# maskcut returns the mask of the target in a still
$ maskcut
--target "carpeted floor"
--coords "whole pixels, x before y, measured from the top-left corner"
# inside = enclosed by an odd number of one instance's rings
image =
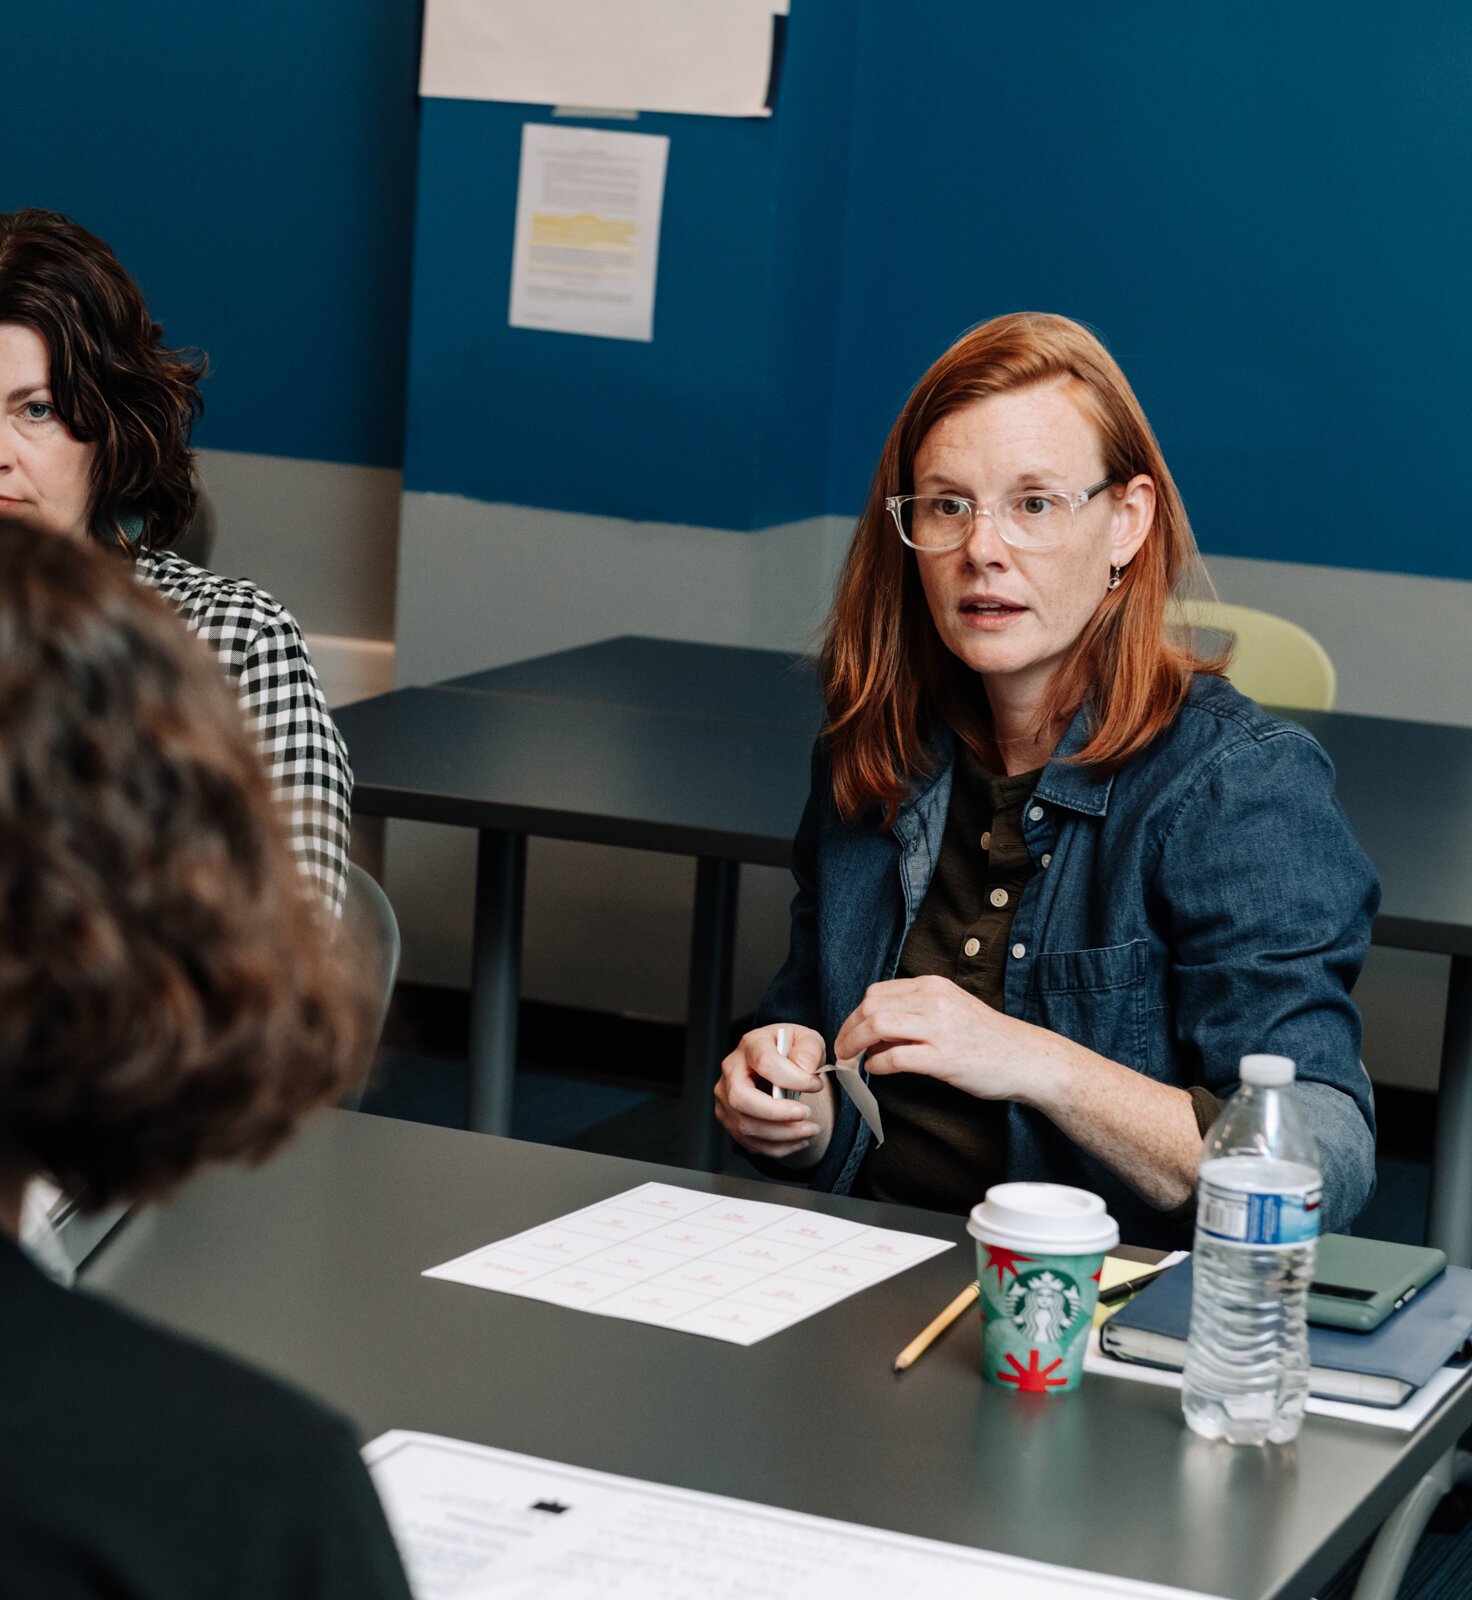
[[[518,1071],[514,1098],[513,1133],[516,1138],[676,1165],[678,1096],[549,1070]],[[404,1048],[385,1048],[363,1100],[364,1111],[452,1127],[466,1126],[465,1062]],[[1472,1595],[1472,1525],[1455,1496],[1437,1516],[1451,1527],[1439,1532],[1436,1521],[1420,1543],[1402,1586],[1400,1600],[1465,1600]],[[1409,1242],[1422,1242],[1428,1194],[1428,1163],[1399,1154],[1382,1156],[1377,1164],[1377,1190],[1355,1229],[1362,1235]],[[1356,1561],[1324,1590],[1319,1600],[1350,1600],[1358,1568]],[[758,1175],[732,1151],[723,1155],[723,1170]]]

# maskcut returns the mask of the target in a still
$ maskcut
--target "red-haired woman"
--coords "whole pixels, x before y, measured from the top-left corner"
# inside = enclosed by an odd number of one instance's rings
[[[319,881],[330,904],[340,907],[346,883],[351,773],[297,624],[286,610],[256,585],[206,571],[170,552],[191,525],[197,497],[188,437],[201,404],[197,389],[202,360],[167,348],[136,284],[101,240],[60,214],[32,209],[0,215],[0,523],[101,543],[131,563],[138,579],[166,596],[189,628],[209,643],[236,689],[293,818],[293,841],[302,869]]]
[[[1144,414],[1120,369],[1093,334],[1063,317],[1021,313],[992,320],[959,340],[918,383],[889,435],[837,589],[822,657],[827,717],[793,858],[797,884],[789,956],[716,1086],[717,1115],[738,1143],[827,1189],[964,1212],[1001,1178],[1071,1182],[1103,1194],[1132,1242],[1174,1244],[1185,1231],[1202,1139],[1246,1052],[1271,1051],[1298,1062],[1299,1094],[1324,1159],[1324,1227],[1346,1228],[1373,1187],[1373,1108],[1350,991],[1364,958],[1379,885],[1335,801],[1331,764],[1305,730],[1263,712],[1164,627],[1166,599],[1192,582],[1199,562],[1183,506]],[[879,1146],[819,1068],[830,1045],[835,1060],[864,1058],[887,1134]],[[792,1029],[790,1060],[777,1054],[777,1025]]]

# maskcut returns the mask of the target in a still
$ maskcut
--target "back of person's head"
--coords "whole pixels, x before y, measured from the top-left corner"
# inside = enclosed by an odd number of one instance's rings
[[[0,321],[31,326],[44,339],[49,355],[51,391],[59,418],[76,440],[96,444],[90,522],[94,537],[127,553],[173,547],[191,525],[197,498],[189,433],[202,407],[197,385],[205,364],[198,353],[168,349],[136,283],[103,241],[58,212],[28,209],[0,214]]]
[[[278,806],[230,687],[212,656],[125,566],[89,545],[0,526],[0,1176],[13,1179],[44,1171],[85,1206],[161,1196],[205,1161],[263,1158],[283,1141],[308,1111],[339,1096],[363,1060],[366,1010],[345,972],[349,955],[295,864]]]
[[[891,821],[911,779],[930,762],[926,723],[939,717],[987,756],[989,732],[968,673],[937,638],[912,551],[900,541],[886,507],[886,497],[914,493],[915,459],[927,435],[941,420],[975,403],[1039,386],[1056,386],[1070,394],[1097,430],[1104,474],[1115,487],[1143,474],[1155,483],[1155,512],[1151,532],[1055,675],[1045,712],[1050,722],[1065,718],[1087,700],[1095,706],[1094,730],[1079,759],[1114,768],[1144,747],[1174,716],[1194,671],[1219,669],[1166,637],[1163,618],[1168,597],[1200,582],[1200,560],[1185,509],[1152,429],[1124,373],[1099,338],[1082,324],[1055,314],[1026,312],[1001,315],[970,330],[937,359],[913,389],[887,436],[835,595],[823,654],[837,802],[851,819],[877,806]]]

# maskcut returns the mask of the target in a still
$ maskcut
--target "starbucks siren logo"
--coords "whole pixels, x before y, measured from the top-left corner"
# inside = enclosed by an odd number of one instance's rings
[[[1079,1290],[1071,1280],[1048,1268],[1019,1275],[1006,1291],[1005,1308],[1011,1322],[1034,1343],[1056,1343],[1077,1318],[1081,1301]]]

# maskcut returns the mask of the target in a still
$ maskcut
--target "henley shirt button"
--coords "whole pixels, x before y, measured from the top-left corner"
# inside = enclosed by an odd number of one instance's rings
[[[1003,889],[997,888],[992,890],[989,896],[990,902],[995,908],[1003,908],[1007,903],[1007,892]]]
[[[1021,943],[1017,943],[1012,946],[1011,953],[1014,959],[1022,959],[1026,953],[1025,946]]]
[[[1044,869],[1049,867],[1051,863],[1052,857],[1051,853],[1045,853],[1040,857],[1041,865]]]
[[[972,957],[976,956],[980,948],[980,944],[978,939],[973,937],[967,939],[963,947],[964,954],[968,957]]]
[[[984,831],[981,835],[980,840],[981,848],[986,851],[990,850],[992,837],[990,831]]]
[[[1043,820],[1044,815],[1044,809],[1040,806],[1034,805],[1029,812],[1029,819],[1035,822]]]

